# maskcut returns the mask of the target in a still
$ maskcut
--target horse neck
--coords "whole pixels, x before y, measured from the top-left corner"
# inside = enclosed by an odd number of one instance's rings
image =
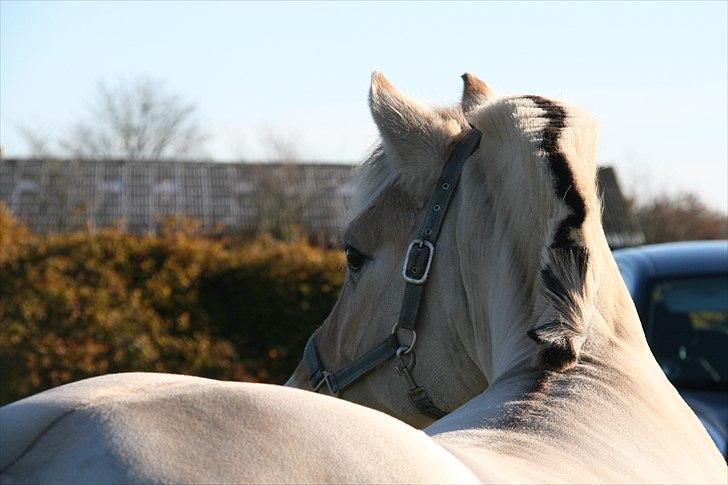
[[[424,431],[477,471],[479,476],[492,477],[494,470],[501,474],[498,481],[603,481],[608,477],[614,481],[626,480],[641,481],[646,477],[637,474],[642,467],[650,468],[636,458],[643,456],[643,443],[659,441],[663,430],[668,429],[675,433],[674,442],[688,442],[698,449],[706,445],[692,428],[694,418],[662,373],[646,345],[634,307],[609,254],[595,250],[595,263],[602,265],[601,281],[594,299],[595,310],[589,335],[577,365],[563,372],[535,369],[533,363],[537,345],[525,335],[533,312],[516,311],[517,304],[493,305],[490,341],[493,351],[493,374],[488,389]],[[490,297],[507,302],[526,302],[532,296],[524,288],[531,285],[504,284],[489,287]],[[558,475],[550,476],[554,463],[563,463]],[[499,272],[526,272],[525,268],[502,268]],[[670,456],[675,451],[667,445],[663,453]],[[631,430],[617,438],[616,430]],[[614,460],[605,462],[598,457],[611,456]],[[624,476],[614,475],[617,468],[624,471]],[[620,463],[624,466],[615,468],[612,463]],[[657,450],[662,444],[651,445]]]
[[[486,286],[490,363],[490,383],[506,375],[512,375],[520,369],[525,372],[533,368],[533,362],[539,350],[538,346],[528,335],[528,331],[539,325],[543,321],[544,313],[552,310],[538,300],[542,299],[543,284],[541,277],[543,263],[540,259],[542,248],[534,247],[519,248],[519,242],[525,239],[523,234],[504,231],[494,236],[500,242],[492,247],[494,252],[489,259],[497,262],[496,267],[490,266],[489,274],[496,274],[496,278],[489,278]],[[589,307],[583,309],[585,331],[584,355],[596,359],[606,359],[606,353],[611,353],[612,357],[618,357],[622,354],[652,359],[638,315],[608,246],[602,227],[598,220],[588,222],[583,231],[582,239],[589,256],[585,279],[589,287],[581,304]],[[620,358],[610,364],[620,372],[624,360]]]
[[[616,341],[645,353],[647,348],[639,319],[611,254],[601,222],[601,207],[594,182],[580,182],[578,189],[585,206],[585,217],[569,233],[569,245],[563,250],[556,233],[573,214],[573,209],[554,198],[550,180],[519,172],[516,164],[491,164],[486,166],[475,164],[467,167],[462,179],[462,193],[458,215],[457,240],[469,242],[459,248],[464,287],[471,303],[471,320],[475,335],[472,352],[488,381],[492,383],[504,374],[512,374],[516,368],[527,368],[539,352],[539,346],[528,336],[528,332],[559,316],[579,321],[587,349],[594,347],[591,342]],[[544,272],[547,268],[561,280],[564,294],[553,298],[544,279]],[[575,275],[580,268],[564,258],[572,249],[587,257],[584,275]],[[522,180],[516,187],[522,187],[514,199],[515,187],[508,180]],[[553,303],[560,298],[570,304]],[[482,185],[491,188],[483,193]],[[589,179],[588,173],[580,179]]]
[[[485,296],[479,311],[487,328],[479,348],[482,354],[490,353],[488,360],[480,364],[488,370],[489,388],[444,419],[435,423],[425,431],[458,449],[472,447],[489,453],[500,447],[521,446],[510,441],[525,439],[531,444],[523,448],[525,454],[534,442],[583,443],[585,433],[590,433],[589,439],[607,453],[611,444],[606,441],[609,426],[617,427],[635,421],[635,416],[654,429],[661,429],[677,415],[690,414],[665,378],[650,352],[636,311],[609,249],[598,218],[584,228],[583,240],[590,254],[588,276],[591,288],[588,334],[576,366],[562,372],[539,369],[533,362],[539,346],[526,335],[539,317],[538,308],[533,302],[538,297],[539,248],[522,245],[530,239],[509,228],[509,221],[493,224],[487,229],[491,235],[482,261],[489,261],[487,277],[479,279]],[[640,456],[636,443],[627,443],[624,448]],[[585,432],[584,423],[605,422]],[[462,272],[466,279],[480,273],[472,270]],[[512,429],[521,429],[521,435],[512,434]],[[570,453],[582,453],[571,448]]]

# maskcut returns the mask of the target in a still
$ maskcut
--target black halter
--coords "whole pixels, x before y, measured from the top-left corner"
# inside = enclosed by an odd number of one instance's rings
[[[410,389],[407,395],[420,412],[437,420],[447,414],[438,408],[431,400],[425,390],[415,382],[412,373],[415,362],[413,349],[416,342],[416,326],[419,307],[425,283],[429,274],[435,252],[435,245],[448,206],[459,181],[464,163],[478,147],[482,133],[473,127],[458,143],[443,169],[434,192],[431,197],[419,238],[413,240],[408,247],[401,276],[407,281],[398,321],[394,326],[390,335],[379,344],[334,373],[327,371],[321,361],[313,336],[308,340],[303,354],[309,376],[309,381],[316,392],[325,383],[334,395],[391,358],[397,356],[396,371],[407,379]],[[404,331],[410,335],[409,341],[403,344],[400,340],[399,333]]]

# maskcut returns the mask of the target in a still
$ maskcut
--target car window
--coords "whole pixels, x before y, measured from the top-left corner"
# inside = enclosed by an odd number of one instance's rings
[[[653,353],[668,377],[676,386],[694,389],[728,389],[728,285],[728,277],[721,276],[662,280],[653,283],[649,296],[647,314],[647,331]]]

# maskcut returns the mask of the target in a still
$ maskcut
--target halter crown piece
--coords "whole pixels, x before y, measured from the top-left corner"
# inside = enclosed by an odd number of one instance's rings
[[[373,348],[337,371],[332,373],[325,369],[317,350],[313,334],[309,339],[303,352],[311,386],[317,391],[326,383],[332,394],[336,394],[393,357],[397,357],[396,368],[397,373],[405,377],[409,386],[408,396],[415,407],[424,414],[434,419],[442,418],[447,414],[434,404],[424,388],[417,384],[412,374],[415,363],[414,348],[417,336],[416,332],[417,316],[424,288],[435,254],[435,246],[446,211],[459,181],[464,163],[478,147],[482,136],[481,132],[474,127],[460,140],[444,166],[428,205],[419,238],[413,240],[408,247],[403,264],[402,275],[406,282],[402,305],[398,320],[389,336]],[[400,340],[400,336],[405,334],[409,337],[404,343]]]

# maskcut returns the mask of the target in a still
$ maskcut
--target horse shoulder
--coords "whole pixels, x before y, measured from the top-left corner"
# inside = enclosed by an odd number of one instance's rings
[[[160,374],[118,374],[89,379],[57,388],[1,408],[2,450],[0,457],[0,482],[92,481],[97,482],[262,482],[476,482],[476,478],[465,465],[423,433],[385,414],[341,400],[299,390],[269,385],[226,382],[183,376]]]

